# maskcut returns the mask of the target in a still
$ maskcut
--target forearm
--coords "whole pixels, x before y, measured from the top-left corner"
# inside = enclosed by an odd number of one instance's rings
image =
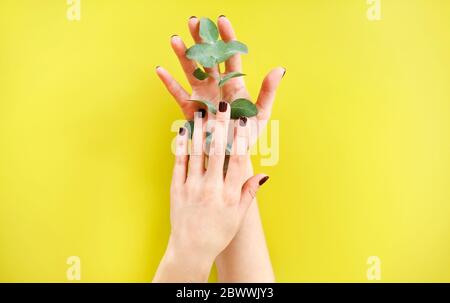
[[[261,221],[258,206],[255,200],[249,208],[245,218],[239,231],[227,247],[216,259],[216,264],[219,282],[273,282],[275,280],[269,254]],[[253,173],[251,161],[248,166],[248,174],[250,177]]]

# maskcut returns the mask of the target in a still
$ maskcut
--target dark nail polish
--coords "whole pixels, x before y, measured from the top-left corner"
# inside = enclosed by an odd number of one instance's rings
[[[228,106],[227,102],[223,101],[222,100],[219,104],[219,111],[222,112],[226,112],[227,110],[227,106]]]
[[[206,110],[204,109],[199,109],[199,112],[198,110],[200,118],[204,118],[206,115]]]
[[[189,18],[189,19],[198,18],[196,16],[192,16],[190,17]]]
[[[184,127],[180,127],[179,131],[179,135],[183,136],[186,132],[186,129]]]
[[[247,117],[240,117],[239,120],[239,124],[241,127],[245,127],[247,122]]]
[[[282,77],[283,78],[286,73],[286,68],[284,68],[284,71]]]
[[[262,178],[259,182],[259,184],[260,186],[264,184],[269,178],[269,176],[266,176]]]
[[[226,16],[224,15],[220,15],[219,18],[226,18]]]

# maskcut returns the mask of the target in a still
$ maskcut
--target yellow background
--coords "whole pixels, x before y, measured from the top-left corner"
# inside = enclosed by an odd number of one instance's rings
[[[450,2],[446,0],[382,0],[382,21],[372,22],[366,18],[366,0],[217,1],[81,0],[81,22],[71,22],[66,19],[66,0],[0,0],[0,281],[66,281],[67,258],[72,255],[81,257],[82,281],[150,281],[164,250],[169,231],[168,198],[173,158],[169,147],[174,134],[170,129],[173,120],[183,117],[154,73],[154,66],[162,65],[187,84],[169,45],[169,37],[177,32],[191,44],[186,24],[189,15],[215,17],[224,13],[233,22],[240,40],[248,44],[250,52],[243,60],[250,90],[255,98],[264,75],[270,68],[281,65],[288,69],[281,85],[272,117],[280,121],[280,159],[277,166],[259,168],[259,157],[255,157],[256,171],[267,172],[272,177],[259,196],[260,209],[278,281],[366,281],[367,257],[376,255],[381,259],[382,281],[450,281]]]

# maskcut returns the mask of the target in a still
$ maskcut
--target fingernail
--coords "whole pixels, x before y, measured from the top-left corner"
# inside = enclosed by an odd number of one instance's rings
[[[198,110],[200,118],[204,118],[206,115],[206,110],[204,109],[199,109],[199,112]]]
[[[222,112],[226,112],[227,110],[227,106],[228,106],[227,102],[221,101],[219,104],[219,111]]]
[[[283,78],[286,73],[286,68],[284,68],[284,71],[282,77]]]
[[[171,39],[178,36],[179,35],[175,34],[171,36]]]
[[[220,15],[219,18],[226,18],[226,16],[224,15]]]
[[[189,19],[198,18],[196,16],[192,16],[190,17],[189,18]]]
[[[179,131],[179,135],[182,136],[184,136],[185,132],[186,134],[186,129],[184,127],[180,127]]]
[[[155,67],[157,68],[154,69],[157,69],[161,67],[159,65]]]
[[[269,176],[266,176],[262,178],[259,182],[259,184],[260,186],[264,184],[269,178]]]
[[[245,127],[247,122],[247,117],[240,117],[239,120],[239,124],[241,127]]]

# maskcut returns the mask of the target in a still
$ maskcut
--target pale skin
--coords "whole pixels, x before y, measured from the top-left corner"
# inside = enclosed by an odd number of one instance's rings
[[[251,203],[243,219],[237,232],[228,244],[215,259],[218,275],[218,281],[223,282],[274,282],[274,276],[262,226],[257,203]],[[191,87],[191,93],[187,92],[163,67],[159,67],[155,70],[169,92],[178,103],[186,119],[191,120],[199,109],[198,104],[188,101],[189,99],[210,100],[218,105],[221,95],[214,76],[203,81],[197,80],[193,75],[193,71],[197,68],[197,64],[185,56],[186,46],[179,36],[172,36],[171,41],[172,47],[179,60]],[[264,80],[256,104],[258,111],[258,115],[249,119],[250,124],[259,126],[249,131],[250,144],[255,142],[258,135],[266,124],[270,116],[277,88],[285,72],[285,68],[279,67],[271,70]],[[247,90],[243,78],[233,78],[223,88],[222,99],[230,101],[240,98],[246,98],[251,99]],[[225,41],[235,40],[236,36],[229,20],[222,15],[217,21],[221,38]],[[235,55],[225,62],[225,69],[222,74],[237,71],[242,72],[241,55]],[[196,43],[202,42],[199,36],[199,18],[191,17],[188,22],[189,29],[193,38]],[[247,163],[239,173],[248,178],[254,174],[249,157]],[[219,67],[205,70],[211,74],[219,74]]]
[[[154,282],[206,282],[215,259],[231,242],[240,228],[249,207],[253,202],[256,193],[261,185],[268,180],[268,176],[260,174],[247,178],[245,174],[248,157],[249,128],[244,117],[234,130],[233,152],[230,157],[228,169],[224,176],[223,170],[226,144],[230,113],[230,108],[224,101],[215,119],[212,143],[206,169],[204,152],[188,155],[188,135],[185,128],[181,128],[176,143],[176,157],[171,186],[171,233],[168,246],[154,278]],[[197,115],[193,135],[193,141],[201,147],[205,137],[205,129],[199,120],[205,119]]]

